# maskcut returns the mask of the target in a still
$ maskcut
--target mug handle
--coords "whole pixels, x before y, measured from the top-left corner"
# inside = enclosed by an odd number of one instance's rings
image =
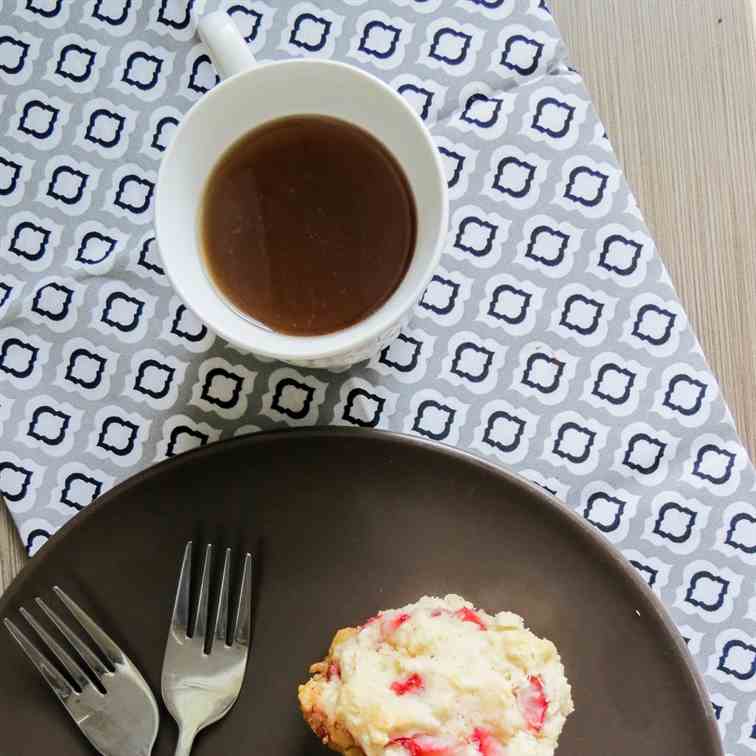
[[[201,38],[209,49],[213,64],[223,79],[250,69],[255,66],[256,62],[253,55],[231,17],[224,11],[216,11],[203,15],[200,19],[198,25],[198,31]]]

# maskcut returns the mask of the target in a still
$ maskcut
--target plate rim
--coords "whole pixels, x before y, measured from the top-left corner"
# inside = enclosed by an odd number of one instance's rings
[[[359,436],[369,438],[382,438],[396,444],[423,448],[480,468],[528,492],[592,543],[609,563],[629,582],[634,586],[645,600],[646,606],[665,630],[675,656],[686,670],[697,694],[698,702],[705,718],[710,743],[716,756],[725,756],[723,743],[705,682],[689,650],[664,604],[632,567],[616,546],[604,537],[582,517],[555,496],[508,467],[488,460],[470,451],[432,440],[396,431],[370,428],[356,428],[333,426],[312,426],[303,428],[278,428],[247,433],[200,447],[160,461],[134,473],[118,483],[69,520],[51,536],[41,549],[39,555],[31,557],[0,597],[0,617],[9,614],[16,605],[13,600],[25,583],[34,574],[46,555],[58,548],[71,532],[96,515],[113,500],[118,500],[132,488],[162,473],[163,468],[176,466],[224,452],[230,448],[277,437]]]

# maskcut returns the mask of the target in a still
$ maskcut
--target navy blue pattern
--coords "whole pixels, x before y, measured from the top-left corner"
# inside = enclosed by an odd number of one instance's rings
[[[703,672],[729,755],[742,756],[756,749],[756,599],[752,582],[756,561],[756,478],[721,398],[577,72],[569,66],[559,32],[543,0],[282,0],[228,0],[224,5],[259,60],[323,56],[362,66],[398,91],[429,127],[439,150],[451,197],[451,222],[441,263],[414,312],[414,319],[378,355],[346,372],[288,367],[255,358],[223,343],[173,293],[162,269],[152,227],[158,166],[187,108],[220,81],[207,52],[195,35],[195,13],[213,8],[196,0],[25,0],[8,3],[0,30],[0,73],[4,140],[0,146],[0,390],[0,490],[32,554],[64,523],[118,481],[149,464],[236,434],[275,427],[322,423],[398,430],[466,448],[516,470],[563,500],[622,551],[667,606]]]

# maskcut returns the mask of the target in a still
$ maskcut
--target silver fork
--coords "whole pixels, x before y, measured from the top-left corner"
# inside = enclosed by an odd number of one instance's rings
[[[224,717],[236,701],[242,686],[250,648],[252,621],[252,555],[245,554],[236,616],[229,634],[229,590],[231,550],[226,548],[213,629],[208,637],[209,593],[213,546],[206,547],[195,614],[191,629],[189,625],[192,545],[190,541],[185,549],[165,652],[162,675],[162,692],[164,703],[179,727],[179,733],[175,756],[188,756],[198,732]]]
[[[65,592],[56,586],[53,591],[84,630],[107,663],[91,650],[59,615],[40,598],[35,599],[36,603],[85,663],[81,664],[23,607],[20,612],[49,653],[54,656],[70,677],[70,681],[61,673],[14,622],[7,617],[3,620],[7,629],[62,703],[93,747],[104,756],[150,756],[159,728],[159,711],[153,694],[139,671],[115,643]]]

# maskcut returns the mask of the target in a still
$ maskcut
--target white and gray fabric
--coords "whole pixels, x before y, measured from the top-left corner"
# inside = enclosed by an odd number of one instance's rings
[[[184,0],[0,0],[0,208],[0,489],[31,554],[60,526],[116,482],[159,460],[234,435],[280,426],[331,424],[393,429],[465,448],[515,470],[556,494],[620,548],[667,605],[705,676],[729,754],[756,752],[756,479],[748,458],[578,74],[568,66],[566,51],[545,2],[537,0],[322,0],[315,2],[232,0],[225,5],[260,61],[300,56],[332,57],[363,67],[395,87],[428,123],[442,155],[451,195],[451,227],[441,263],[408,328],[372,361],[341,372],[303,370],[257,359],[215,338],[174,295],[160,265],[151,222],[158,163],[183,112],[218,81],[205,49],[194,36],[193,16],[217,3]]]

